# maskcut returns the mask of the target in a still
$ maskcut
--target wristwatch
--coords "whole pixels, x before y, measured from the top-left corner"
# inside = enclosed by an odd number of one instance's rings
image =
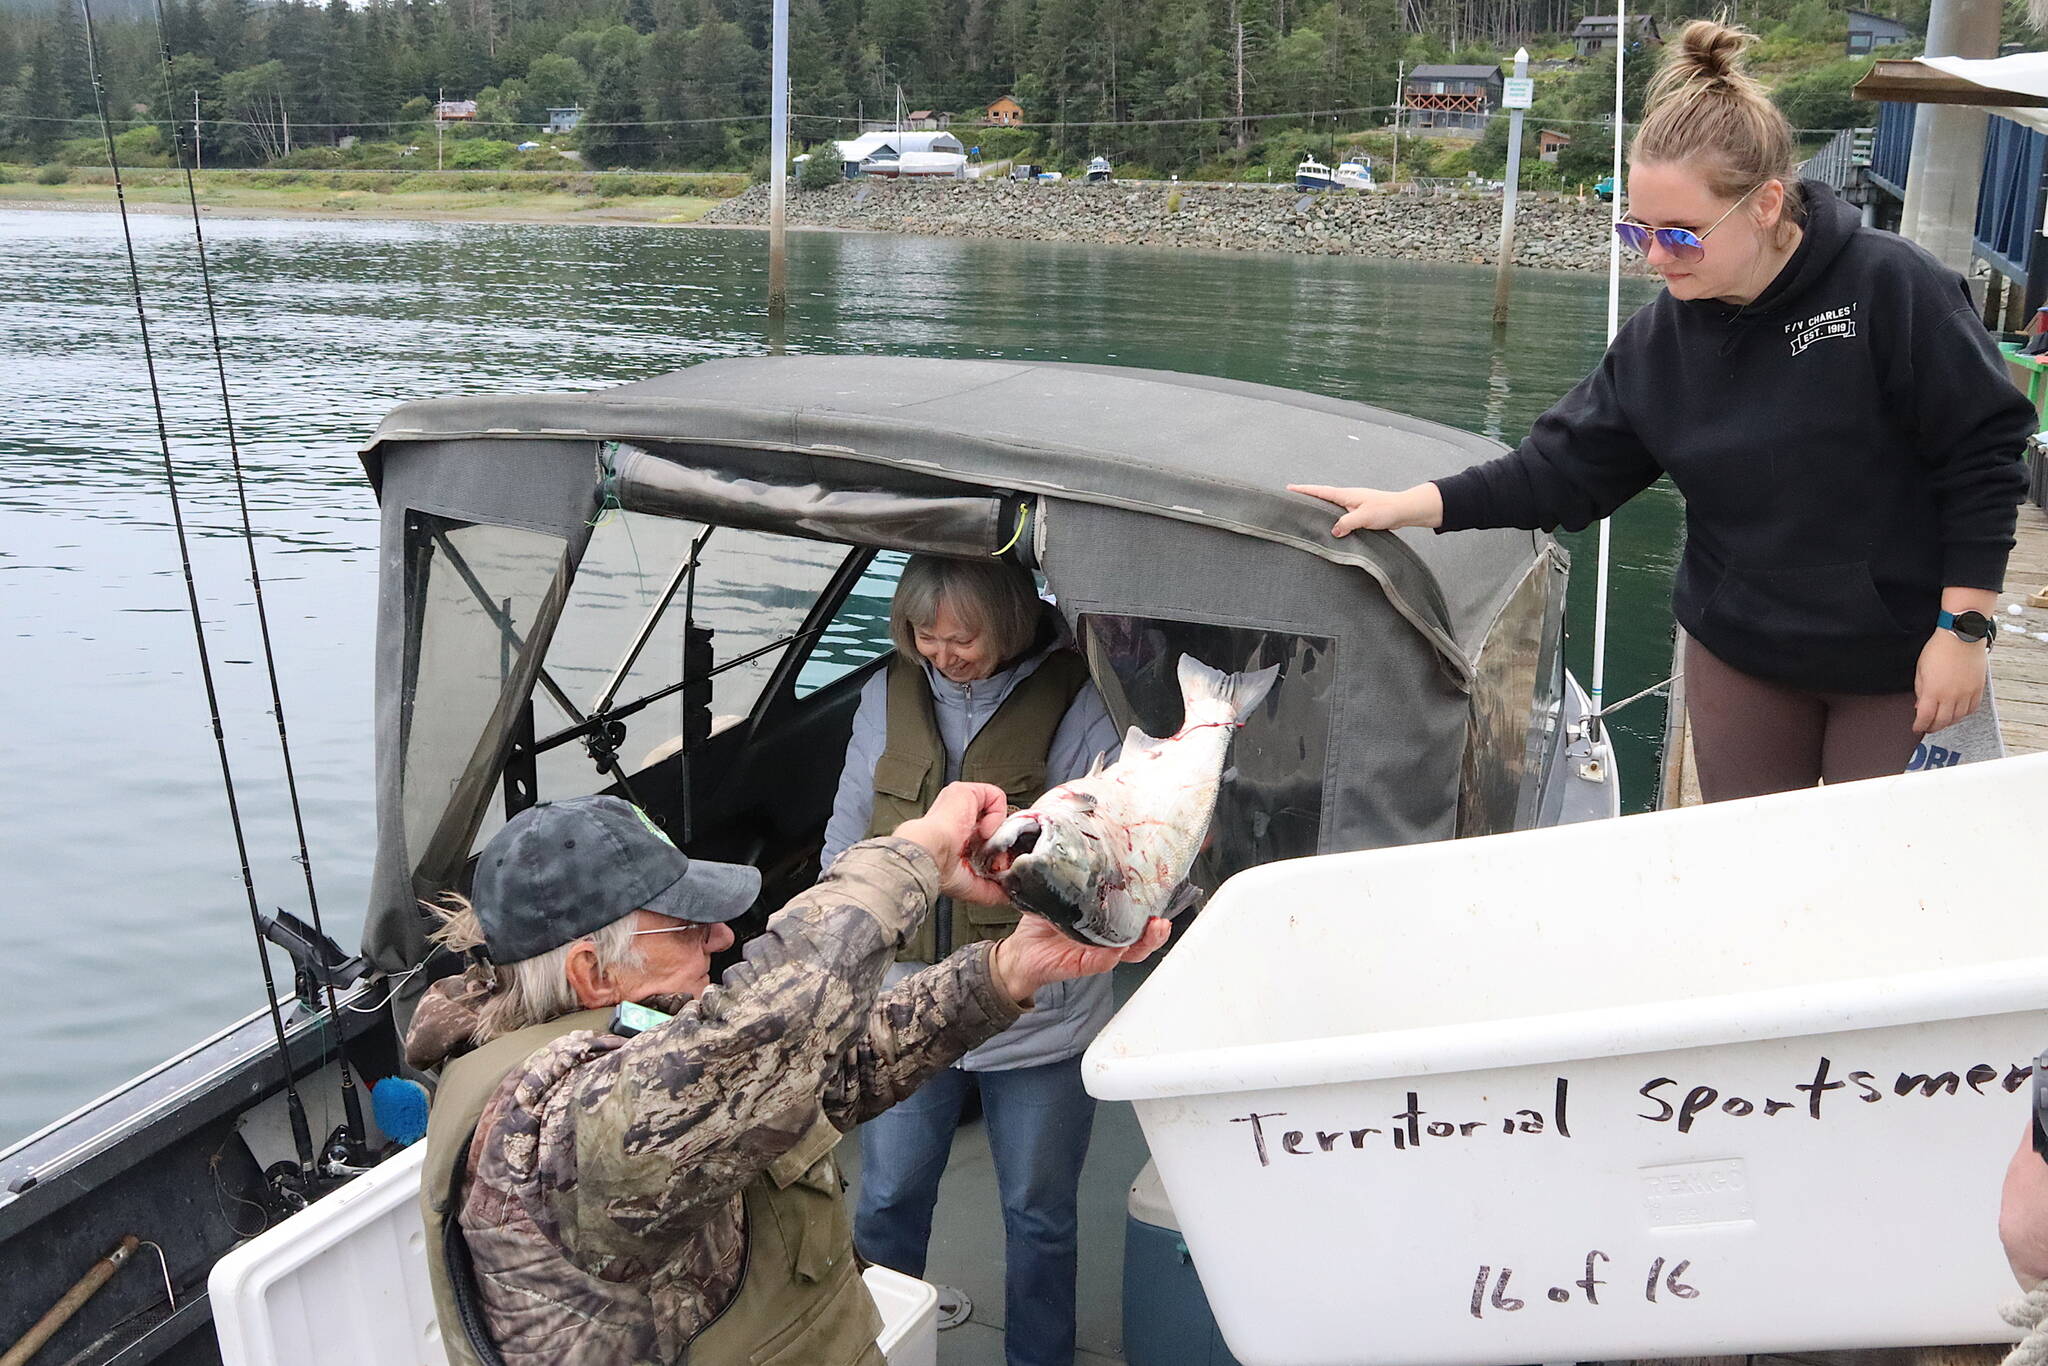
[[[1988,646],[1996,640],[1997,623],[1984,613],[1972,610],[1957,613],[1941,610],[1937,619],[1937,628],[1951,630],[1958,638],[1970,643],[1984,642]]]

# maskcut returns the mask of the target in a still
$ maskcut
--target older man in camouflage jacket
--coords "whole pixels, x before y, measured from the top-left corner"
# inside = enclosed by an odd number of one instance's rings
[[[1005,796],[995,787],[956,783],[922,817],[847,852],[820,883],[776,914],[719,986],[709,985],[709,956],[733,942],[725,923],[745,911],[759,890],[755,870],[686,858],[634,806],[605,796],[538,806],[509,822],[480,856],[473,903],[449,910],[444,943],[481,950],[488,962],[430,991],[406,1041],[414,1065],[443,1068],[430,1123],[422,1196],[444,1341],[456,1366],[625,1366],[640,1363],[875,1366],[878,1315],[859,1277],[833,1146],[842,1133],[907,1096],[926,1078],[1014,1022],[1040,986],[1146,957],[1167,937],[1163,921],[1128,951],[1083,948],[1032,915],[1005,941],[973,943],[882,994],[878,986],[896,951],[942,895],[996,903],[1002,892],[969,868],[966,855],[1002,820]]]

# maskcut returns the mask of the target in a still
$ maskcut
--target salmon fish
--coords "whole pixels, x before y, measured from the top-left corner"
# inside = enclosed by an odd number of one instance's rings
[[[1070,937],[1091,945],[1126,947],[1138,939],[1152,916],[1169,916],[1193,902],[1188,872],[1207,835],[1232,738],[1277,679],[1278,666],[1227,676],[1184,653],[1176,666],[1185,710],[1180,730],[1163,740],[1131,727],[1116,763],[1104,768],[1101,758],[1086,776],[1051,789],[1029,808],[1011,815],[976,855],[977,869],[1000,884],[1018,907],[1045,916]]]

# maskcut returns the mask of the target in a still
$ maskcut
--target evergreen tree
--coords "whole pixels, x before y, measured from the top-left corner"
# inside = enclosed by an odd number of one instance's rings
[[[208,47],[205,51],[219,71],[226,72],[237,70],[258,59],[254,18],[251,0],[211,0],[206,17]]]
[[[610,51],[600,53],[600,62],[593,73],[584,106],[583,120],[578,129],[578,145],[587,164],[597,170],[640,164],[647,152],[641,130],[620,125],[642,120],[643,111],[639,95],[640,66],[636,54],[618,53],[615,44]]]
[[[51,35],[44,29],[38,32],[29,49],[23,80],[17,102],[15,125],[10,131],[10,140],[24,144],[33,160],[46,160],[68,130],[68,125],[57,121],[70,116],[63,111],[64,102]]]
[[[88,115],[96,107],[87,47],[88,38],[77,7],[68,0],[61,0],[55,7],[55,21],[51,53],[58,90],[58,106],[55,112],[66,118]]]

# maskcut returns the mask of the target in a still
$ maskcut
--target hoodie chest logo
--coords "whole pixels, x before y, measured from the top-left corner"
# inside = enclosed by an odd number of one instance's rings
[[[1856,302],[1826,311],[1801,320],[1784,324],[1783,330],[1789,339],[1790,354],[1796,357],[1818,342],[1833,339],[1852,339],[1857,336]]]

